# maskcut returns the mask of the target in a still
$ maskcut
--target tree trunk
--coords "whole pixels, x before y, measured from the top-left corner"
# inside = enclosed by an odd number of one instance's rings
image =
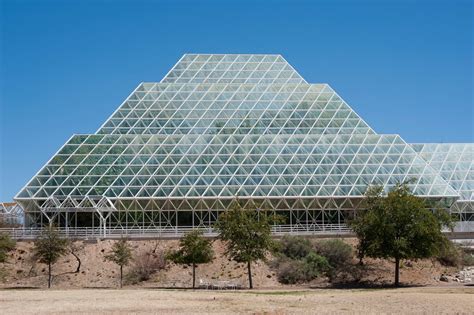
[[[48,263],[48,288],[51,288],[52,277],[51,272],[51,263]]]
[[[195,289],[195,271],[196,265],[194,262],[192,266],[193,267],[193,271],[192,269],[193,275],[192,284],[192,288]]]
[[[79,273],[80,271],[81,265],[81,261],[78,255],[73,251],[71,251],[71,253],[76,259],[78,263],[75,273]]]
[[[120,288],[122,288],[123,271],[123,267],[121,264],[120,269]]]
[[[249,288],[252,289],[253,289],[252,275],[251,270],[251,263],[249,260],[247,263],[248,274],[249,284]]]
[[[400,264],[400,260],[401,259],[397,258],[395,260],[395,283],[394,283],[397,288],[399,285],[399,274]]]
[[[362,266],[364,265],[363,260],[365,256],[365,246],[359,244],[358,248],[358,252],[357,255],[359,259],[359,265]]]

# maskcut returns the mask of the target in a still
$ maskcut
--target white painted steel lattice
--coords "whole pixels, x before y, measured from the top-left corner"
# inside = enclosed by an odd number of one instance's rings
[[[460,194],[460,198],[451,206],[450,210],[458,216],[459,225],[465,225],[469,226],[469,230],[473,231],[474,223],[474,143],[446,143],[440,144],[432,143],[430,144],[412,144],[412,146],[428,164],[432,167]]]
[[[464,193],[462,186],[450,185],[454,179],[443,177],[436,165],[430,166],[422,150],[407,144],[399,135],[379,135],[353,111],[351,107],[326,84],[308,84],[280,55],[185,55],[159,83],[141,83],[95,134],[74,135],[16,196],[27,212],[27,223],[31,226],[43,225],[50,217],[45,210],[51,201],[96,196],[107,198],[116,211],[109,211],[106,218],[98,211],[81,211],[81,207],[70,207],[70,211],[59,211],[55,217],[59,226],[101,227],[106,226],[110,229],[176,229],[180,227],[210,227],[221,211],[225,211],[234,197],[281,213],[286,219],[287,231],[322,231],[333,226],[344,228],[345,219],[354,214],[368,184],[380,184],[387,189],[399,182],[415,178],[411,186],[416,195],[449,206]]]

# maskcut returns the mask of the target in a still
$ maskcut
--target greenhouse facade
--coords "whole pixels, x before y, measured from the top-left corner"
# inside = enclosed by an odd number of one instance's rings
[[[73,135],[17,195],[15,199],[25,210],[25,224],[32,227],[54,224],[62,228],[91,228],[106,231],[137,229],[155,231],[182,230],[199,227],[210,229],[220,214],[236,199],[250,208],[274,211],[286,219],[274,229],[285,232],[320,232],[346,229],[346,220],[360,210],[366,187],[372,184],[381,185],[388,189],[398,183],[411,180],[410,187],[416,195],[460,213],[471,213],[474,187],[474,144],[407,144],[399,135],[377,134],[328,84],[308,84],[280,55],[225,55],[185,54],[159,83],[141,83],[95,134]]]

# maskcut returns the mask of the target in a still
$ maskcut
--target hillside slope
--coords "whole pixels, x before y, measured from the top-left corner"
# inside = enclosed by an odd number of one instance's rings
[[[78,262],[74,256],[69,254],[60,259],[53,267],[53,286],[57,288],[101,288],[116,287],[118,283],[118,267],[104,259],[114,241],[109,240],[94,242],[88,242],[78,241],[74,244],[81,249],[76,252],[81,261],[80,271],[76,273]],[[8,262],[2,266],[5,270],[0,287],[44,287],[47,283],[47,266],[43,264],[34,262],[32,255],[33,242],[17,242],[16,250],[10,253]],[[225,256],[223,244],[218,240],[212,244],[217,255],[212,263],[201,265],[197,268],[196,280],[199,285],[200,280],[205,282],[216,283],[220,281],[230,281],[247,287],[247,274],[245,266],[231,261]],[[447,268],[431,260],[419,260],[421,261],[406,262],[401,270],[401,280],[403,284],[414,285],[438,285],[440,277],[444,273],[451,274],[455,272],[455,268]],[[186,266],[179,266],[168,263],[165,269],[154,273],[149,280],[141,282],[132,286],[151,287],[191,287],[191,268]],[[364,270],[359,275],[361,282],[377,284],[387,284],[393,282],[393,264],[385,260],[374,260],[368,259]],[[139,241],[130,241],[135,257],[139,257],[146,254],[159,255],[177,246],[178,240],[141,240]],[[283,288],[292,286],[279,284],[275,272],[264,262],[260,261],[252,265],[255,288]],[[305,285],[327,286],[328,284],[326,277]],[[129,273],[133,266],[125,267],[125,274]],[[345,240],[354,247],[356,240]]]

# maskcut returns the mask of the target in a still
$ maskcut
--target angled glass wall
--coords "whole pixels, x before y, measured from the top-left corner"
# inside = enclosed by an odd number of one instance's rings
[[[308,84],[280,55],[185,55],[159,83],[141,83],[100,128],[95,134],[74,135],[16,196],[28,215],[27,223],[31,226],[53,223],[70,227],[95,227],[105,229],[141,228],[163,230],[184,227],[209,227],[236,197],[252,206],[264,208],[281,213],[287,219],[280,228],[314,232],[343,227],[346,217],[354,215],[368,185],[379,184],[388,189],[397,183],[414,178],[411,187],[416,194],[432,201],[449,206],[460,197],[460,190],[450,185],[451,178],[446,178],[422,156],[418,147],[409,145],[397,135],[379,135],[336,93],[326,84]]]
[[[428,143],[426,144],[412,144],[413,149],[435,169],[440,175],[444,179],[460,194],[460,198],[451,206],[450,210],[457,215],[459,219],[457,229],[463,231],[474,231],[474,143]]]

